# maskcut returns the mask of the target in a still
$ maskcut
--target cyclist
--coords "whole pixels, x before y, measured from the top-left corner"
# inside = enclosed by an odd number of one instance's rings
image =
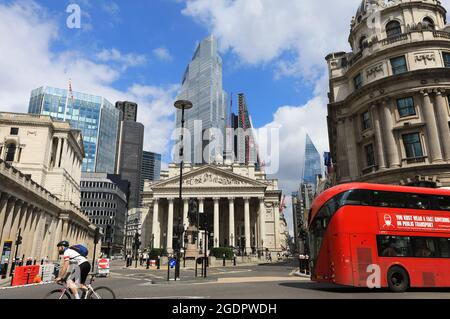
[[[64,261],[58,276],[59,277],[55,279],[56,283],[66,279],[68,286],[72,292],[76,299],[81,299],[80,298],[76,284],[69,278],[72,273],[73,266],[78,266],[80,270],[80,287],[85,293],[88,289],[85,284],[87,277],[91,269],[91,265],[87,259],[79,253],[73,249],[69,248],[69,243],[66,241],[62,241],[57,244],[57,247],[60,255],[64,255],[63,256]],[[69,269],[72,265],[72,268],[69,272]]]

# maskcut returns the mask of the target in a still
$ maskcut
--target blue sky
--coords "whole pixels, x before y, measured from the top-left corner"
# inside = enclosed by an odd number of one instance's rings
[[[197,42],[209,35],[209,30],[190,17],[182,14],[185,2],[166,0],[133,0],[131,6],[129,1],[116,1],[113,7],[109,6],[107,1],[78,1],[83,13],[81,30],[63,28],[68,15],[64,12],[70,2],[47,0],[38,2],[49,10],[49,14],[56,18],[61,27],[61,39],[52,44],[55,52],[77,49],[88,57],[95,59],[95,55],[104,48],[116,48],[121,51],[147,56],[147,63],[135,68],[131,68],[111,85],[118,90],[124,90],[135,82],[160,86],[179,83],[186,67],[192,56]],[[247,98],[255,126],[260,127],[271,121],[274,113],[280,105],[302,105],[312,97],[313,83],[305,84],[294,78],[275,79],[273,65],[269,63],[258,65],[244,65],[237,55],[227,49],[222,55],[224,62],[223,72],[224,87],[227,92],[236,94],[242,92],[246,93]],[[171,61],[159,60],[152,51],[161,47],[166,49],[172,57]],[[74,91],[77,87],[77,83],[73,83]]]

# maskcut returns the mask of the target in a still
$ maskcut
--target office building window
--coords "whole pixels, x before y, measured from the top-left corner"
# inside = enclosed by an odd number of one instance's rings
[[[391,61],[392,71],[394,75],[403,73],[408,71],[407,70],[406,60],[405,56],[400,56],[402,57],[399,57],[391,59]]]
[[[416,112],[414,104],[414,100],[411,96],[406,98],[402,98],[397,100],[397,107],[400,117],[404,117],[416,115]]]
[[[13,126],[10,130],[10,135],[18,135],[19,131],[19,128],[15,128]]]
[[[423,150],[420,139],[420,134],[418,133],[414,133],[410,134],[407,134],[403,135],[403,141],[406,153],[407,158],[410,159],[423,157]]]
[[[362,114],[362,125],[363,131],[371,128],[371,122],[370,115],[369,111],[367,111]]]
[[[362,82],[362,77],[361,73],[357,75],[354,79],[354,84],[355,90],[357,90],[362,87],[363,81]]]
[[[7,146],[6,153],[6,159],[5,157],[6,162],[13,162],[15,157],[16,151],[16,145],[14,144],[9,144],[11,145]]]

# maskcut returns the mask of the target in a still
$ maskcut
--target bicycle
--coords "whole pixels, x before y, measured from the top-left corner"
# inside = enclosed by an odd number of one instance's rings
[[[92,285],[98,275],[97,273],[91,273],[90,276],[89,284],[86,285],[88,289],[87,291],[83,291],[83,293],[80,299],[116,299],[115,293],[109,288],[104,286],[93,288]],[[75,299],[71,291],[67,286],[67,281],[63,279],[62,281],[58,282],[58,284],[63,286],[62,288],[53,290],[46,295],[44,299]]]

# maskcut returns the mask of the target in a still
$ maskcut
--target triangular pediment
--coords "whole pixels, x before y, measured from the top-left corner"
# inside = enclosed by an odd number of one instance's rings
[[[187,188],[206,187],[267,187],[267,185],[263,183],[241,175],[209,165],[190,171],[187,173],[183,174],[183,187]],[[179,187],[179,176],[178,176],[158,182],[152,185],[152,189],[163,188],[172,188]]]

